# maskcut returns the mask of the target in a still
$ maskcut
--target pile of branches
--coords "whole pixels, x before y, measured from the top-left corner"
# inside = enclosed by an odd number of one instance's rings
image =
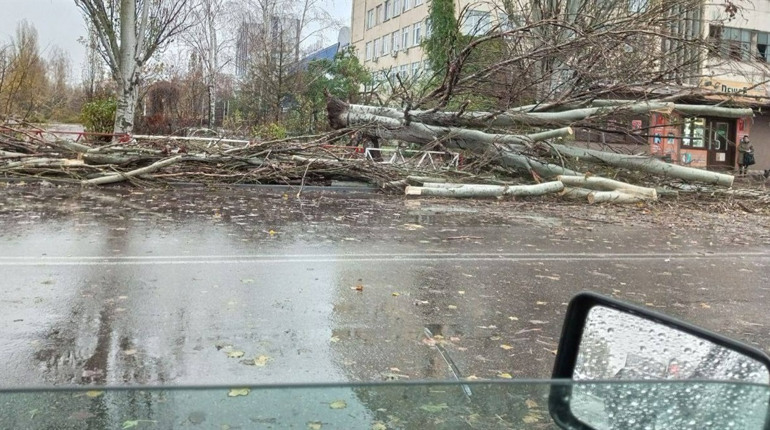
[[[480,157],[471,158],[467,169],[460,171],[453,169],[438,171],[408,164],[379,163],[363,158],[363,152],[340,151],[342,144],[349,141],[352,130],[262,142],[241,142],[218,139],[164,137],[160,136],[106,144],[89,144],[68,140],[43,138],[40,134],[4,126],[0,131],[0,178],[31,179],[86,185],[102,185],[125,181],[141,186],[162,185],[178,183],[221,184],[272,184],[297,186],[310,185],[329,185],[334,181],[352,181],[373,184],[386,190],[402,190],[409,183],[418,183],[423,176],[439,177],[443,180],[502,183],[500,178],[507,179],[504,171],[497,171],[494,177],[484,171]]]

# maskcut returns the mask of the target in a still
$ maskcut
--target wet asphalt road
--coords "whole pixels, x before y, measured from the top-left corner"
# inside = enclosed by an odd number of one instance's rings
[[[50,189],[7,186],[0,197],[0,385],[4,387],[79,384],[220,384],[437,379],[453,378],[447,359],[455,364],[460,377],[496,378],[508,373],[515,378],[546,378],[550,373],[567,302],[577,291],[592,290],[648,306],[770,351],[770,316],[767,311],[770,282],[770,245],[739,246],[704,230],[668,229],[652,223],[597,223],[570,216],[533,214],[514,202],[409,201],[392,197],[307,193],[299,200],[294,195],[254,190],[208,191],[199,189],[167,191]]]

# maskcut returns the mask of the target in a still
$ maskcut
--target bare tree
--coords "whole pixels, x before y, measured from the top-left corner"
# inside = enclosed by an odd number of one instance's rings
[[[110,71],[118,87],[118,101],[114,129],[115,133],[129,133],[133,132],[135,111],[138,99],[143,67],[158,50],[162,48],[175,36],[186,29],[189,10],[187,0],[75,0],[76,5],[80,8],[89,24],[94,28],[99,42],[100,52]]]
[[[223,69],[229,62],[228,60],[222,61],[223,52],[230,44],[231,40],[223,36],[225,24],[221,21],[228,16],[226,0],[197,0],[192,10],[192,18],[193,26],[182,36],[185,41],[201,61],[203,66],[208,96],[208,127],[214,129],[216,120],[217,88],[218,77]]]
[[[249,98],[250,107],[254,122],[280,121],[286,108],[299,92],[299,82],[297,73],[302,52],[301,46],[309,38],[314,37],[321,31],[331,25],[332,21],[320,0],[305,0],[298,2],[283,0],[247,0],[241,5],[243,18],[238,33],[236,48],[236,66],[242,78],[242,94]]]

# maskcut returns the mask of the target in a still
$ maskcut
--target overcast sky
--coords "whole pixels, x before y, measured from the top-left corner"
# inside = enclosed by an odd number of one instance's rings
[[[25,19],[34,24],[39,34],[39,42],[43,58],[47,57],[51,46],[58,46],[68,53],[72,62],[73,80],[80,81],[82,66],[85,55],[85,48],[78,42],[78,38],[85,35],[85,25],[79,9],[75,5],[74,0],[0,0],[0,39],[3,43],[8,42],[13,35],[18,23]],[[344,20],[349,26],[349,18],[351,10],[351,0],[325,0],[329,10],[336,18]],[[336,42],[336,32],[332,32],[326,36],[332,42]]]

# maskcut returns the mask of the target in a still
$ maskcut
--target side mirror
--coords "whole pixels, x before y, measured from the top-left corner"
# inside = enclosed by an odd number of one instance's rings
[[[575,380],[573,384],[554,384],[550,394],[549,410],[556,423],[563,428],[575,429],[666,428],[742,428],[759,430],[768,428],[768,407],[770,397],[770,358],[759,350],[662,314],[593,293],[581,293],[574,297],[568,306],[552,378]]]

